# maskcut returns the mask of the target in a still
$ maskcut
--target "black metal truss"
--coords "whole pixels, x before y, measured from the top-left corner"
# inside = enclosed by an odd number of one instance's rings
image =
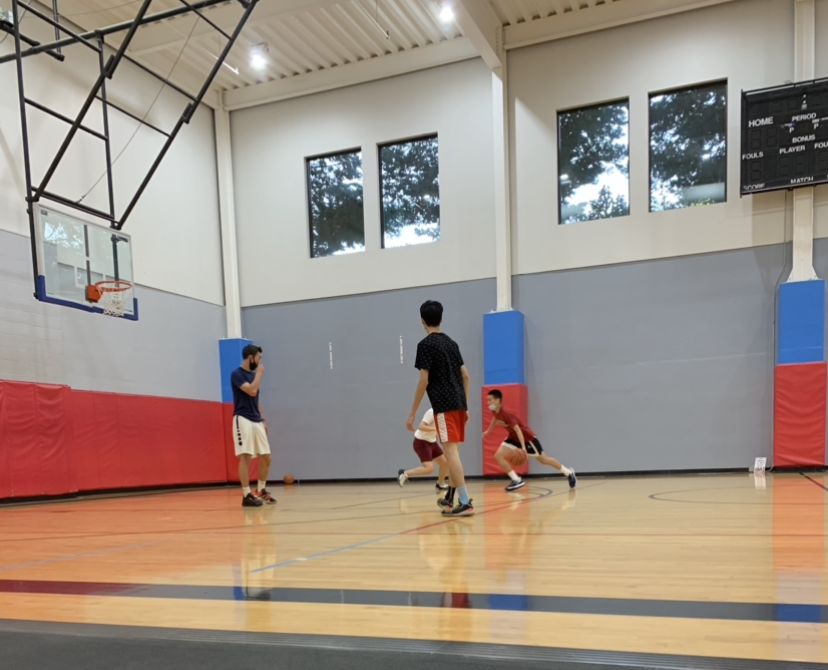
[[[217,5],[226,4],[227,0],[199,0],[195,2],[179,0],[182,6],[147,15],[152,0],[143,0],[135,19],[88,32],[77,33],[60,23],[56,0],[52,0],[53,11],[51,16],[34,6],[34,0],[25,6],[26,11],[55,28],[55,41],[44,44],[22,34],[20,28],[21,0],[12,0],[12,23],[0,16],[0,30],[14,37],[14,52],[0,57],[0,64],[16,61],[27,203],[34,265],[37,273],[37,256],[35,226],[35,204],[45,199],[104,220],[115,230],[121,230],[182,127],[189,122],[203,99],[259,0],[235,0],[245,9],[234,30],[228,34],[207,18],[201,10]],[[227,42],[198,93],[193,95],[130,57],[126,52],[139,27],[192,12],[226,38]],[[72,119],[26,96],[24,82],[23,59],[43,52],[62,62],[65,58],[62,47],[79,44],[97,52],[99,65],[98,77],[76,117]],[[109,124],[109,107],[127,115],[166,137],[166,141],[131,200],[120,216],[116,215]],[[130,62],[187,98],[189,102],[171,131],[162,130],[109,101],[107,97],[106,81],[111,79],[122,60]],[[49,184],[78,130],[104,141],[108,197],[108,211],[102,211],[47,189]],[[28,128],[27,107],[32,107],[70,125],[70,129],[41,181],[36,186],[32,181]],[[95,100],[101,101],[103,133],[84,126],[84,119]],[[127,33],[116,52],[107,59],[105,37],[123,31]]]

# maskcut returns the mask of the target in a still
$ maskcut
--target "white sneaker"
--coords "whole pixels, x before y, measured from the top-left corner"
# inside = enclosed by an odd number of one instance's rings
[[[398,478],[399,486],[402,487],[408,482],[409,478],[405,471],[405,470],[400,469],[402,470],[399,470]]]

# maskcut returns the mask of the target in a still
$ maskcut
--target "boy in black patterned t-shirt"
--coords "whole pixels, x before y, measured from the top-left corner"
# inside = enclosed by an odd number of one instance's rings
[[[449,466],[449,475],[451,486],[445,498],[439,501],[445,515],[467,516],[474,514],[473,505],[466,492],[463,467],[459,455],[459,445],[465,439],[465,425],[468,420],[468,399],[470,378],[458,346],[453,340],[440,331],[443,311],[442,305],[435,301],[426,301],[420,308],[421,321],[428,335],[418,345],[415,367],[420,370],[420,378],[406,428],[413,432],[416,414],[424,394],[428,394],[434,413],[438,431]],[[452,509],[455,487],[458,494],[459,504]]]

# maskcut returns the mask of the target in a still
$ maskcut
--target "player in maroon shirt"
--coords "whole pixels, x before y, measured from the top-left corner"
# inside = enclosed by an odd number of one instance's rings
[[[509,432],[508,436],[498,449],[495,455],[497,462],[512,481],[505,489],[511,492],[522,487],[526,484],[513,469],[506,457],[510,451],[521,449],[544,465],[548,465],[562,472],[568,479],[570,488],[575,488],[577,480],[574,470],[563,465],[557,460],[545,454],[539,441],[534,432],[512,413],[502,406],[502,394],[499,390],[495,389],[488,393],[488,406],[493,415],[492,421],[484,436],[488,436],[498,424],[505,427]]]

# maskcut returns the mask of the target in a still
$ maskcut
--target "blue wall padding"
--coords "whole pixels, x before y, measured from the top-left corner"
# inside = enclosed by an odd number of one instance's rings
[[[219,353],[220,359],[221,381],[222,402],[226,403],[233,402],[233,397],[232,388],[230,382],[230,374],[242,364],[242,351],[245,346],[252,343],[250,340],[240,338],[238,339],[223,339],[219,341]]]
[[[509,384],[525,384],[525,374],[524,315],[518,311],[495,312],[484,315],[484,385]]]
[[[820,362],[825,361],[825,325],[826,311],[825,280],[811,280],[810,281],[788,282],[781,285],[779,291],[779,297],[777,337],[777,363],[782,364]]]

